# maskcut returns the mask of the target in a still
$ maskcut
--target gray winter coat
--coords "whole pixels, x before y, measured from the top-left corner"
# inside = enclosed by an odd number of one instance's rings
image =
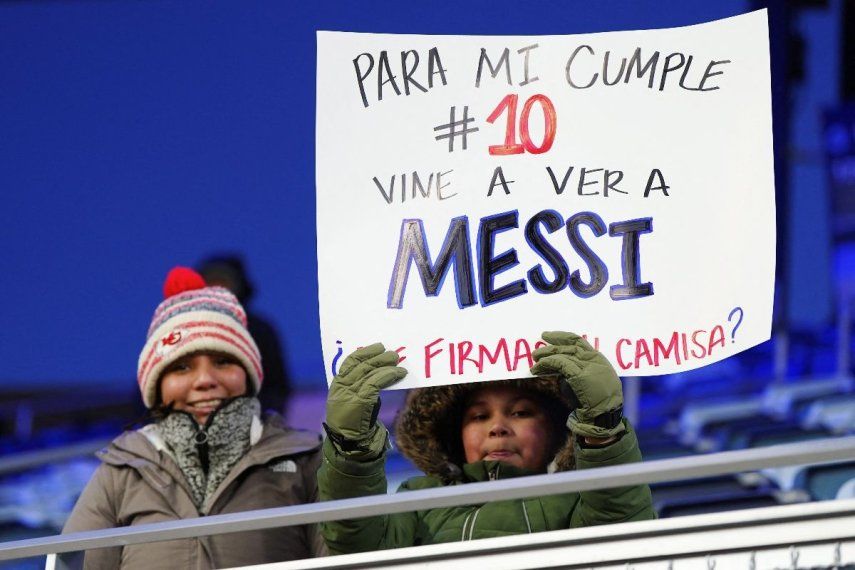
[[[308,432],[289,430],[281,425],[278,415],[261,421],[254,419],[252,446],[200,509],[194,505],[186,479],[175,462],[159,443],[155,430],[147,429],[124,433],[98,454],[102,463],[84,490],[63,530],[64,533],[169,521],[252,510],[310,503],[317,500],[316,471],[321,460],[319,435]],[[248,565],[326,555],[326,549],[316,527],[312,525],[286,527],[92,550],[86,552],[84,568],[89,569],[147,569],[156,568],[205,569]],[[77,566],[76,561],[64,556],[59,566]]]

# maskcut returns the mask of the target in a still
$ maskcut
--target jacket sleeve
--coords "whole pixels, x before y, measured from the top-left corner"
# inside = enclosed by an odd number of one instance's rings
[[[303,502],[307,504],[316,503],[318,498],[317,472],[322,460],[322,455],[320,449],[317,449],[307,457],[301,467],[303,475],[304,488],[305,494]],[[321,557],[329,554],[326,544],[320,532],[320,528],[318,524],[304,525],[304,529],[306,536],[306,544],[313,557]]]
[[[321,524],[321,531],[331,554],[345,554],[416,545],[417,513],[401,513],[338,521],[329,521]],[[323,445],[323,461],[318,473],[320,500],[325,501],[387,494],[387,482],[385,472],[385,453],[375,459],[367,461],[358,461],[346,458],[336,450],[333,443],[326,438]]]
[[[119,523],[117,519],[115,469],[102,463],[98,468],[80,495],[62,531],[62,534],[118,527]],[[64,554],[57,557],[56,568],[114,569],[120,567],[122,551],[121,546],[89,550],[84,553],[80,552]]]
[[[612,523],[655,519],[650,490],[647,485],[628,486],[580,493],[581,498],[571,515],[571,527],[578,527]],[[587,469],[597,467],[619,465],[642,461],[636,435],[628,421],[624,419],[626,431],[619,441],[603,448],[584,448],[575,443],[576,469]]]

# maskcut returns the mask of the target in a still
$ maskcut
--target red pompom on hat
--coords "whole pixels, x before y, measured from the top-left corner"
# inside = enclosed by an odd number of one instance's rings
[[[206,288],[206,283],[203,277],[191,268],[175,266],[168,274],[164,282],[163,289],[165,299],[184,292]]]
[[[174,267],[168,274],[163,286],[164,299],[155,310],[138,362],[137,377],[145,405],[150,408],[158,403],[158,384],[161,377],[171,364],[186,355],[206,351],[231,355],[242,365],[247,375],[247,382],[252,394],[259,392],[263,378],[263,372],[260,353],[247,327],[246,312],[234,294],[227,289],[217,286],[207,286],[204,279],[194,270],[184,267]]]

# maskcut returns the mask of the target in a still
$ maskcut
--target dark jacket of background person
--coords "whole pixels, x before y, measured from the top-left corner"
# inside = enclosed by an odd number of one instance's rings
[[[271,410],[284,415],[291,392],[291,383],[285,367],[284,354],[280,338],[272,324],[263,318],[252,312],[248,312],[247,316],[248,322],[247,329],[254,339],[261,354],[264,370],[265,380],[257,397],[262,405],[263,409]]]
[[[273,410],[280,414],[284,413],[292,390],[290,378],[287,372],[285,351],[281,339],[272,323],[252,310],[249,305],[255,292],[255,287],[248,275],[241,257],[237,255],[218,255],[207,258],[199,266],[199,271],[209,285],[221,285],[232,291],[246,310],[248,323],[247,328],[257,345],[263,362],[265,380],[257,396],[263,408]]]
[[[320,443],[317,434],[284,428],[279,417],[271,414],[265,418],[260,438],[238,462],[200,511],[194,504],[188,484],[178,465],[145,434],[145,429],[124,433],[98,454],[102,463],[85,489],[64,528],[63,533],[190,519],[204,515],[214,515],[309,503],[317,501],[317,489],[314,475],[320,460]],[[89,569],[147,569],[157,568],[206,569],[249,565],[326,555],[326,549],[315,525],[286,527],[91,550],[86,552],[84,568]],[[63,556],[60,567],[79,566],[79,554],[76,560]]]
[[[620,488],[513,500],[322,523],[322,530],[331,552],[336,554],[486,538],[655,518],[649,489],[645,484]],[[530,475],[526,470],[495,461],[479,461],[457,466],[449,443],[459,438],[459,404],[477,385],[469,384],[414,390],[408,398],[397,423],[397,445],[401,452],[427,475],[406,480],[398,490],[405,491]],[[318,477],[321,500],[343,499],[386,493],[385,453],[372,461],[351,461],[338,452],[333,442],[326,438],[323,448],[324,459]],[[624,418],[626,430],[618,441],[601,448],[582,448],[570,436],[554,457],[554,469],[558,471],[624,464],[642,461],[635,433]],[[540,391],[547,398],[559,398],[555,382],[536,380],[525,383],[527,389]]]

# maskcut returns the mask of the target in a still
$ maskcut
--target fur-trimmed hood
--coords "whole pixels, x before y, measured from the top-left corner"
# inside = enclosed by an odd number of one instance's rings
[[[548,416],[554,424],[557,433],[566,433],[567,437],[556,453],[550,466],[550,471],[566,471],[574,468],[573,445],[572,433],[566,428],[566,419],[572,408],[569,390],[565,389],[563,380],[555,378],[530,378],[523,379],[452,385],[411,390],[395,422],[396,445],[405,456],[427,475],[437,477],[444,481],[459,479],[464,460],[461,434],[462,416],[467,398],[478,389],[488,386],[511,386],[533,394],[548,403]]]

